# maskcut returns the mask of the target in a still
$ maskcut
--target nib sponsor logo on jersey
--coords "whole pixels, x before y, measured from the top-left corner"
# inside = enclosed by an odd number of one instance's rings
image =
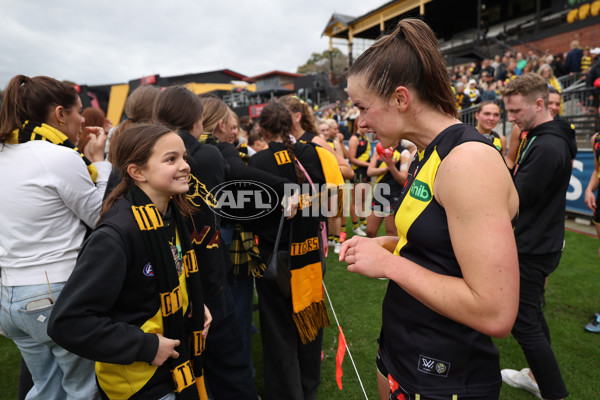
[[[413,184],[410,189],[410,196],[416,199],[421,201],[426,202],[430,201],[432,197],[430,188],[427,184],[419,180],[415,180]]]
[[[419,371],[427,374],[439,376],[443,377],[447,377],[451,364],[447,362],[426,356],[421,355],[419,356],[418,369]]]

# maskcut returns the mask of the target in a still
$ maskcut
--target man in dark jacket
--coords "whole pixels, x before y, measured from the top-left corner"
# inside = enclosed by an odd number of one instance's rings
[[[519,195],[519,214],[515,226],[515,232],[520,268],[520,291],[519,310],[512,333],[522,347],[529,366],[519,371],[508,369],[502,370],[502,379],[509,385],[527,390],[541,398],[552,399],[563,399],[569,395],[563,381],[558,364],[550,344],[549,331],[543,315],[541,301],[546,278],[558,266],[564,242],[564,223],[567,191],[571,174],[572,163],[577,151],[574,134],[569,124],[562,120],[554,120],[548,110],[549,93],[546,81],[538,74],[526,74],[508,83],[503,92],[505,105],[509,121],[515,123],[525,134],[519,146],[519,150],[513,171],[513,179]]]
[[[600,62],[597,62],[592,65],[587,74],[586,79],[586,86],[589,90],[588,95],[589,104],[593,109],[593,113],[596,114],[598,113],[598,108],[600,105],[600,83],[595,82],[600,79]]]

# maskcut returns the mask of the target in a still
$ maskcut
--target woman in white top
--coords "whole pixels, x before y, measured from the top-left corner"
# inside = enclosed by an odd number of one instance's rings
[[[87,229],[94,226],[99,217],[103,195],[111,165],[104,161],[105,135],[101,127],[87,127],[90,137],[84,154],[75,146],[84,121],[81,101],[74,87],[48,77],[41,76],[30,78],[19,74],[11,79],[6,89],[0,113],[0,220],[0,254],[1,292],[0,327],[4,335],[13,340],[18,347],[32,375],[34,386],[28,394],[28,399],[94,399],[97,391],[94,376],[93,362],[73,355],[54,343],[46,334],[46,324],[54,303],[73,268]]]

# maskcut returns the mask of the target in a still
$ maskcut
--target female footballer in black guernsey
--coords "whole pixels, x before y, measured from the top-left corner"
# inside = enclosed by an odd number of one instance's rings
[[[511,332],[518,310],[519,276],[516,245],[511,223],[518,210],[518,195],[500,153],[473,128],[459,121],[444,60],[433,32],[423,21],[415,19],[400,20],[394,32],[382,37],[356,60],[348,75],[348,94],[360,111],[358,126],[376,134],[384,147],[395,146],[400,139],[407,139],[417,145],[418,153],[410,168],[407,181],[400,198],[401,203],[395,217],[398,237],[363,238],[355,236],[343,244],[339,259],[348,262],[348,271],[375,278],[388,278],[390,282],[382,305],[382,327],[377,358],[378,382],[381,399],[498,399],[501,385],[499,355],[490,337],[505,337]]]

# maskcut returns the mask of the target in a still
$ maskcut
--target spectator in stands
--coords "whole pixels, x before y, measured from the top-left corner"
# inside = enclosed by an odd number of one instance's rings
[[[553,56],[553,60],[551,62],[551,66],[556,77],[560,77],[567,74],[563,60],[563,55],[560,53],[558,53]]]
[[[495,70],[495,80],[498,81],[498,80],[503,81],[506,79],[507,66],[508,66],[509,59],[506,55],[502,57],[501,61],[498,65]]]
[[[561,94],[563,89],[560,82],[554,74],[552,67],[548,64],[542,64],[536,72],[543,77],[547,82],[549,86],[555,88]]]
[[[466,88],[464,92],[466,97],[468,97],[469,101],[469,106],[473,106],[481,102],[481,94],[477,86],[477,82],[475,79],[471,79],[468,83],[468,88]]]
[[[528,391],[541,398],[548,399],[563,399],[569,395],[563,381],[558,364],[550,344],[550,334],[543,315],[541,300],[546,279],[558,267],[564,242],[564,223],[567,191],[571,175],[572,163],[577,151],[574,134],[566,121],[553,120],[548,110],[548,85],[542,77],[536,74],[528,74],[511,81],[504,90],[503,95],[509,121],[517,125],[521,131],[526,133],[521,141],[512,173],[519,196],[520,205],[514,231],[518,249],[520,273],[519,310],[512,333],[522,348],[529,367],[520,370],[502,369],[502,378],[508,385]]]
[[[495,77],[497,73],[498,69],[502,62],[501,59],[503,58],[499,55],[495,55],[493,60],[490,65],[491,65],[494,70],[494,73],[491,75]]]
[[[469,97],[464,93],[465,86],[463,82],[460,81],[455,84],[456,93],[455,94],[455,100],[457,109],[460,110],[470,107],[471,103]]]
[[[565,61],[565,69],[567,73],[572,74],[577,74],[581,73],[581,61],[583,54],[580,44],[578,40],[573,40],[570,45],[571,49],[567,54]]]
[[[581,59],[581,72],[582,74],[586,74],[591,66],[592,62],[592,59],[590,55],[590,47],[586,45],[583,49],[583,53]]]
[[[494,68],[491,64],[491,63],[490,59],[484,59],[482,60],[481,69],[481,73],[486,72],[488,77],[492,77],[493,80],[494,72],[495,72]]]
[[[482,85],[482,94],[481,98],[482,102],[490,100],[493,101],[497,100],[499,98],[498,93],[498,89],[497,91],[498,86],[497,82],[492,82],[488,85]]]
[[[515,62],[516,60],[516,65],[515,74],[518,76],[522,75],[524,69],[527,64],[527,59],[525,58],[524,57],[523,53],[519,51],[519,52],[516,53]]]

